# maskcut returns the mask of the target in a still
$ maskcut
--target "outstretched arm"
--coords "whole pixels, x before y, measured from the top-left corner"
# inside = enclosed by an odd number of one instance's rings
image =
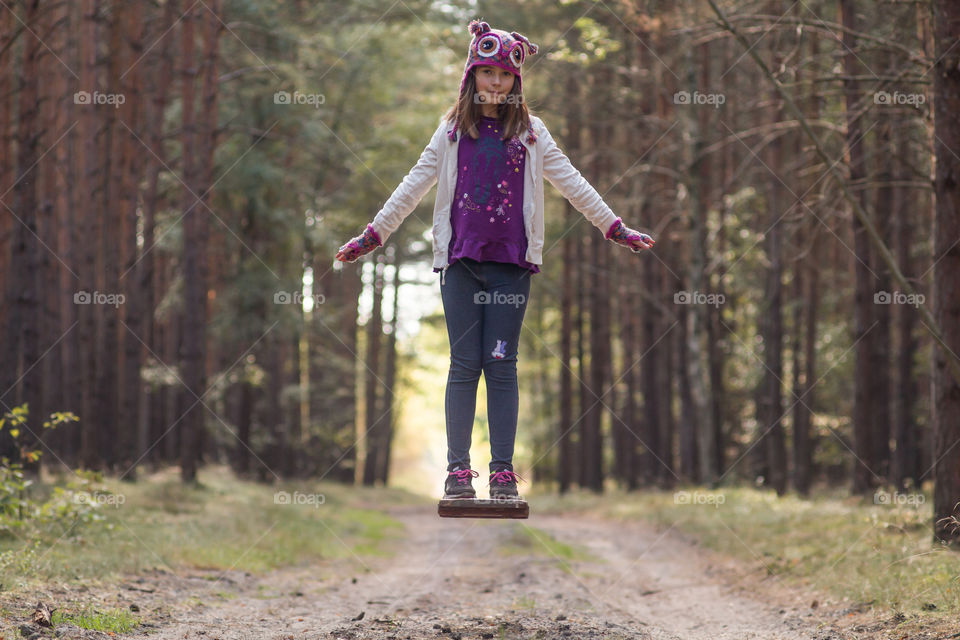
[[[394,191],[363,233],[350,240],[339,249],[335,259],[345,262],[352,262],[383,244],[413,210],[437,180],[437,172],[438,152],[444,128],[442,122],[415,165]]]
[[[558,190],[582,215],[603,232],[606,238],[630,248],[635,252],[652,247],[654,242],[650,236],[636,232],[623,225],[621,219],[615,215],[596,190],[581,174],[557,145],[549,131],[543,126],[541,135],[544,145],[544,154],[543,169],[544,175]]]
[[[437,181],[437,166],[439,154],[439,146],[443,140],[444,126],[442,122],[421,154],[416,164],[404,178],[401,183],[394,191],[374,218],[372,224],[381,241],[385,242],[415,208],[430,189]]]

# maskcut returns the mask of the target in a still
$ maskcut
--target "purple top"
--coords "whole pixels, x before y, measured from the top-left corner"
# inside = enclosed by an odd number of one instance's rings
[[[448,264],[464,256],[480,261],[491,261],[516,264],[537,274],[540,270],[537,265],[526,261],[527,240],[523,220],[523,194],[526,150],[517,136],[505,141],[500,139],[498,118],[484,116],[478,124],[479,138],[475,140],[469,136],[461,136],[458,152],[458,175],[451,211],[452,234],[448,250]]]

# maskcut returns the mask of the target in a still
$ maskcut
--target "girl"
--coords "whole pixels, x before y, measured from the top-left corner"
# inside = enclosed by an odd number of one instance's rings
[[[518,414],[517,356],[520,331],[530,289],[530,274],[539,272],[544,241],[543,176],[609,239],[636,252],[653,247],[653,238],[626,227],[561,151],[540,119],[530,114],[521,90],[521,71],[526,53],[537,54],[537,47],[520,33],[493,29],[485,22],[474,20],[468,25],[472,37],[457,102],[443,118],[418,161],[363,232],[340,248],[335,258],[349,263],[383,244],[437,182],[433,229],[434,272],[440,272],[440,288],[452,358],[446,383],[445,410],[448,451],[448,470],[444,498],[475,498],[472,478],[480,475],[470,467],[469,453],[479,377],[482,372],[487,386],[491,453],[489,491],[491,499],[519,499],[512,462]]]

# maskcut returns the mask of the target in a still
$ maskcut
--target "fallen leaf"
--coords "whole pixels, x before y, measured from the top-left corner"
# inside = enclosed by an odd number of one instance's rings
[[[52,627],[52,622],[51,617],[56,608],[51,609],[49,606],[39,601],[32,616],[33,623],[43,627]]]

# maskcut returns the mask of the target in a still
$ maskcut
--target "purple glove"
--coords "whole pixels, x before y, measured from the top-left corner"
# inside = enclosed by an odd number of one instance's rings
[[[340,248],[335,258],[344,262],[354,262],[360,257],[383,245],[371,224],[368,224],[364,232],[359,236],[352,239]]]
[[[655,242],[649,235],[641,233],[626,227],[619,218],[612,224],[605,237],[616,243],[629,248],[636,253],[653,246]]]

